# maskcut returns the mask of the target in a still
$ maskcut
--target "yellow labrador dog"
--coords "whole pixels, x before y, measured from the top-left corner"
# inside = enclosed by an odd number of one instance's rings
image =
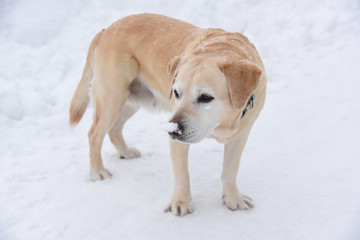
[[[89,134],[91,177],[94,181],[112,177],[111,173],[104,167],[101,156],[101,148],[105,135],[109,134],[111,141],[122,158],[135,158],[141,155],[137,149],[128,147],[122,135],[123,124],[141,107],[172,111],[173,115],[169,122],[170,148],[175,181],[172,198],[166,210],[181,216],[192,212],[188,165],[188,156],[189,144],[198,142],[207,137],[211,137],[224,144],[224,157],[222,177],[224,203],[228,208],[245,210],[253,207],[252,200],[239,192],[236,183],[236,178],[241,156],[250,131],[264,104],[266,92],[266,78],[263,64],[253,44],[243,34],[227,32],[221,29],[203,29],[175,19],[155,14],[141,14],[127,17],[116,22],[96,35],[91,43],[82,77],[74,94],[70,108],[70,125],[77,124],[82,117],[91,98],[95,107],[93,122]]]

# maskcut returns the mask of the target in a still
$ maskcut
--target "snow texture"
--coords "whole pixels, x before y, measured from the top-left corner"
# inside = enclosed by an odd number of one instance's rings
[[[357,0],[299,1],[231,0],[214,1],[202,0],[165,1],[161,0],[148,1],[142,0],[123,1],[115,0],[61,1],[47,0],[1,0],[0,5],[0,240],[57,239],[239,239],[360,240],[360,101],[359,97],[360,35],[360,4]],[[173,176],[168,147],[168,133],[159,130],[158,123],[169,120],[170,114],[152,114],[141,110],[125,125],[124,134],[129,146],[138,148],[142,153],[141,159],[121,160],[107,137],[102,152],[105,166],[114,174],[112,179],[99,182],[90,182],[87,132],[91,125],[92,108],[88,110],[79,125],[72,129],[68,126],[68,109],[71,98],[81,76],[90,42],[96,33],[116,20],[127,15],[142,12],[154,12],[185,20],[201,27],[217,27],[245,33],[256,46],[265,64],[268,78],[268,93],[265,107],[253,129],[242,157],[237,180],[240,191],[254,200],[255,208],[249,211],[229,211],[222,203],[221,175],[223,147],[210,138],[190,147],[189,165],[194,213],[181,219],[163,211],[172,196]]]
[[[162,122],[164,123],[160,123],[160,127],[165,131],[171,133],[171,132],[175,132],[175,131],[179,132],[178,124],[177,123],[169,122]]]

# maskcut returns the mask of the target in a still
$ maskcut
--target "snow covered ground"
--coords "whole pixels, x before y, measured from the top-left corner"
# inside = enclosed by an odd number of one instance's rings
[[[360,38],[360,2],[355,0],[333,1],[305,0],[301,1],[231,0],[212,1],[122,0],[59,0],[0,0],[0,240],[59,239],[255,239],[360,239],[360,100],[359,96]],[[190,168],[194,213],[181,219],[163,211],[171,196],[173,180],[166,133],[160,129],[160,123],[168,120],[169,114],[152,115],[145,111],[139,111],[126,125],[125,136],[129,144],[141,150],[143,157],[132,160],[121,160],[107,138],[103,148],[104,165],[114,173],[113,179],[94,183],[89,180],[87,131],[91,123],[91,108],[76,128],[70,129],[68,125],[68,106],[74,90],[80,78],[90,41],[97,32],[121,17],[140,12],[160,13],[185,20],[202,27],[219,27],[244,33],[255,43],[266,65],[268,78],[268,98],[264,109],[253,130],[242,158],[238,179],[239,190],[254,199],[255,209],[245,212],[228,210],[222,203],[220,178],[222,163],[222,145],[208,139],[191,147]]]

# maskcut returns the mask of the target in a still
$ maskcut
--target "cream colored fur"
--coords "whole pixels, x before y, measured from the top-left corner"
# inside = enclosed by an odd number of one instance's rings
[[[101,149],[104,137],[107,133],[122,158],[137,158],[141,155],[137,149],[128,147],[123,139],[122,130],[124,123],[141,107],[172,111],[173,117],[169,120],[183,127],[180,131],[170,134],[174,140],[170,140],[171,156],[175,180],[173,196],[166,210],[178,215],[184,215],[192,212],[191,196],[188,167],[188,152],[190,143],[201,141],[204,137],[212,137],[224,145],[224,160],[222,178],[224,203],[228,208],[246,210],[253,206],[251,199],[241,194],[236,185],[236,178],[241,155],[250,131],[264,104],[266,92],[266,78],[263,64],[254,46],[246,37],[239,33],[232,33],[219,29],[202,29],[178,20],[156,14],[141,14],[127,17],[116,22],[96,35],[90,47],[83,75],[73,97],[70,108],[70,124],[78,124],[89,103],[89,90],[95,106],[94,119],[89,134],[91,179],[95,181],[111,177],[111,173],[104,167],[101,157]],[[255,93],[254,109],[248,111],[244,118],[240,118],[250,96]],[[200,101],[204,96],[213,98],[208,102]]]

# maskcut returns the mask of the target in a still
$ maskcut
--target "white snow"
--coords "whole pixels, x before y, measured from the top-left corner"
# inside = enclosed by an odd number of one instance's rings
[[[21,0],[2,0],[0,6],[0,240],[52,239],[234,239],[299,239],[360,240],[360,117],[359,80],[360,50],[360,3],[352,0],[254,1],[246,0],[200,1],[91,0],[87,1]],[[96,33],[116,20],[127,15],[142,12],[155,12],[182,19],[202,27],[219,27],[245,33],[257,47],[266,67],[268,79],[268,92],[266,105],[253,129],[242,157],[237,180],[240,191],[254,199],[255,209],[248,211],[230,211],[222,205],[220,176],[222,166],[223,146],[209,139],[190,147],[189,165],[194,213],[181,219],[163,211],[172,196],[173,176],[166,132],[158,131],[158,124],[170,118],[168,114],[152,114],[141,110],[125,126],[124,134],[129,146],[138,148],[143,154],[139,159],[121,160],[107,137],[102,151],[105,166],[113,173],[113,179],[100,182],[90,182],[89,177],[88,142],[87,133],[91,123],[92,111],[90,107],[79,125],[72,130],[68,125],[68,109],[70,100],[81,75],[90,41]]]
[[[161,129],[162,129],[167,132],[172,133],[170,132],[175,132],[177,129],[179,132],[178,125],[177,123],[169,122],[161,122],[160,125]]]

